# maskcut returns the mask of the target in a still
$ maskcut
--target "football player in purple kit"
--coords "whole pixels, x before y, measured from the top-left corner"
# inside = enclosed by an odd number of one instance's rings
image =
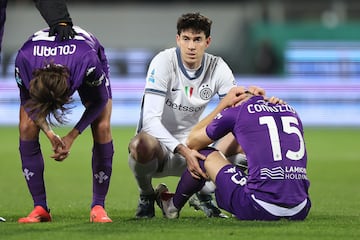
[[[64,0],[34,0],[35,5],[44,19],[50,27],[49,35],[58,35],[58,39],[62,40],[66,40],[75,37],[76,33],[73,28],[73,24],[69,14],[67,8],[66,4]],[[6,12],[7,4],[8,0],[0,0],[0,64],[1,62],[1,50],[6,18]],[[0,217],[0,222],[5,220],[4,218]]]
[[[231,213],[240,220],[278,220],[283,218],[291,220],[304,220],[307,216],[311,207],[308,191],[310,184],[306,173],[307,157],[302,123],[294,108],[277,98],[267,98],[263,96],[255,96],[241,86],[230,90],[229,94],[225,97],[213,111],[193,128],[187,139],[187,145],[192,149],[199,150],[203,155],[207,156],[206,160],[199,160],[201,166],[216,186],[215,194],[218,206]],[[205,179],[199,180],[193,178],[186,169],[179,182],[175,194],[169,193],[166,185],[160,184],[157,188],[157,201],[163,211],[164,216],[168,218],[179,218],[179,212],[191,195],[203,186]],[[239,144],[243,149],[248,161],[248,169],[247,173],[237,166],[232,164],[218,150],[206,146],[229,133],[232,133]]]
[[[111,222],[104,208],[104,203],[108,190],[112,171],[113,145],[110,124],[110,120],[112,109],[112,95],[110,86],[108,62],[104,52],[104,48],[92,34],[78,27],[73,26],[78,35],[66,41],[56,41],[55,36],[49,36],[48,29],[39,30],[27,40],[18,52],[15,63],[15,75],[20,93],[20,116],[19,131],[20,135],[19,146],[23,172],[34,203],[34,209],[28,216],[17,220],[21,223],[27,223],[51,221],[51,216],[48,208],[44,180],[44,163],[39,140],[39,131],[43,131],[51,143],[54,153],[51,157],[58,161],[62,161],[69,155],[71,146],[77,137],[90,125],[93,138],[92,158],[93,186],[93,197],[91,206],[90,217],[90,222]],[[66,115],[71,108],[72,96],[77,91],[85,109],[80,119],[67,135],[61,138],[52,130],[52,126],[66,123]]]

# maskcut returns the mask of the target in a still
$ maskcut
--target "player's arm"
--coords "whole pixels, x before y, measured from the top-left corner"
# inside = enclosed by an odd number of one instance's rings
[[[177,140],[165,127],[162,123],[161,119],[163,108],[165,104],[165,99],[163,95],[153,94],[147,93],[144,97],[142,110],[143,114],[142,130],[153,136],[175,153],[182,155],[186,159],[188,168],[192,175],[196,178],[200,178],[199,175],[207,179],[207,175],[200,169],[197,158],[204,159],[204,156],[194,150],[190,149],[186,146]]]
[[[47,137],[52,145],[52,149],[54,153],[51,157],[52,158],[58,161],[62,161],[63,160],[68,156],[68,152],[65,148],[65,144],[60,137],[60,136],[55,133],[46,118],[40,118],[35,115],[37,114],[31,114],[25,106],[26,102],[29,101],[28,92],[25,88],[24,86],[19,86],[20,91],[21,105],[20,121],[26,121],[24,116],[31,119]]]
[[[73,26],[72,20],[69,13],[66,5],[65,0],[34,0],[36,6],[42,16],[50,28],[49,36],[54,36],[52,35],[58,34],[61,40],[66,40],[74,37],[76,34],[72,26]]]
[[[74,132],[73,132],[75,137],[82,132],[93,122],[97,119],[104,109],[108,101],[111,97],[109,91],[108,92],[109,81],[102,69],[101,63],[99,61],[95,68],[93,64],[89,64],[85,74],[86,74],[82,83],[78,91],[80,95],[85,106],[85,110],[82,115],[80,119],[75,126]],[[79,134],[75,134],[77,132]]]
[[[31,74],[32,70],[28,69],[29,64],[24,56],[20,50],[15,61],[15,76],[18,88],[19,88],[20,102],[21,106],[20,107],[20,121],[28,121],[31,119],[45,134],[51,142],[54,153],[56,156],[52,157],[56,160],[64,160],[68,153],[63,151],[64,143],[58,135],[54,133],[50,125],[46,119],[40,119],[34,116],[29,113],[29,109],[26,109],[25,105],[30,99],[30,95],[25,83],[30,81]],[[25,80],[24,83],[23,76]]]
[[[211,112],[197,124],[193,127],[187,139],[187,145],[192,149],[198,150],[204,148],[214,141],[207,135],[206,128],[217,116],[222,111],[228,107],[232,107],[245,100],[249,95],[245,94],[248,90],[243,87],[235,87],[230,89],[229,93],[223,98],[212,112]]]
[[[228,93],[210,113],[193,127],[187,139],[186,143],[189,148],[197,150],[201,149],[207,146],[213,142],[213,140],[209,138],[206,132],[206,128],[219,113],[226,108],[234,106],[245,98],[245,94],[246,89],[243,87],[232,87]]]
[[[52,158],[58,161],[62,161],[68,156],[69,152],[65,148],[65,144],[58,134],[56,134],[52,129],[50,125],[46,119],[40,119],[36,118],[34,121],[37,126],[43,131],[51,143],[52,145],[52,149],[54,153],[51,157]]]
[[[65,144],[62,140],[52,129],[50,125],[46,119],[39,118],[35,115],[31,115],[26,109],[26,108],[23,104],[27,102],[23,100],[21,101],[24,101],[21,106],[20,109],[20,122],[25,123],[29,121],[31,119],[35,124],[38,128],[42,130],[49,140],[52,146],[52,149],[54,153],[51,157],[58,161],[62,161],[63,160],[68,156],[68,152],[65,148]]]
[[[69,13],[66,5],[65,0],[32,0],[34,1],[37,8],[44,19],[49,26],[52,26],[59,23],[66,23],[72,26],[72,20]]]
[[[149,66],[146,79],[145,92],[142,105],[142,130],[153,136],[166,146],[173,152],[180,143],[167,129],[162,122],[162,118],[164,107],[166,105],[165,101],[168,89],[168,84],[172,81],[173,71],[172,57],[169,53],[163,52],[159,52],[152,60]]]
[[[231,89],[230,90],[227,95],[223,98],[215,108],[214,110],[209,113],[209,114],[193,127],[191,133],[190,131],[190,135],[194,136],[200,129],[204,129],[216,116],[219,113],[224,109],[230,107],[235,106],[235,105],[246,97],[243,93],[247,90],[243,87],[235,87]]]
[[[143,130],[157,139],[161,142],[171,150],[174,151],[175,149],[180,143],[166,128],[162,123],[161,119],[165,102],[165,97],[162,95],[149,93],[145,93],[143,101],[143,106],[142,111],[143,115],[142,126],[142,130]]]

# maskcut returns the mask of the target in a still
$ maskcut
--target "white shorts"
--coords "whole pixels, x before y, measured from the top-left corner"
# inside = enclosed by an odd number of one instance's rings
[[[157,172],[152,176],[155,178],[160,178],[170,176],[181,176],[186,169],[187,168],[187,164],[185,159],[182,155],[178,154],[175,154],[171,151],[164,145],[161,142],[160,144],[165,155],[163,163],[159,166]]]

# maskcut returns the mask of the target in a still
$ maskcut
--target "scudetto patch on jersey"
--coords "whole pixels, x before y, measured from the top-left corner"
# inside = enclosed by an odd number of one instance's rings
[[[185,86],[185,95],[190,99],[192,97],[194,88],[193,87]]]

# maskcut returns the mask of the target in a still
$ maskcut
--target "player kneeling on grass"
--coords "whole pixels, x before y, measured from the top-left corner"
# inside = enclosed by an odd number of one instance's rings
[[[71,146],[77,137],[91,124],[93,143],[92,154],[93,194],[90,215],[90,222],[111,222],[104,208],[105,200],[108,191],[112,169],[112,161],[114,152],[110,124],[110,120],[112,108],[112,98],[110,85],[108,77],[108,64],[104,49],[93,35],[78,27],[74,27],[77,33],[75,38],[59,42],[54,36],[48,36],[49,28],[39,31],[29,38],[18,52],[15,63],[16,80],[19,88],[21,101],[19,130],[20,136],[19,147],[22,164],[23,174],[34,203],[34,209],[28,216],[18,219],[19,223],[51,222],[51,216],[47,204],[44,177],[44,162],[40,147],[39,136],[40,129],[44,132],[51,143],[54,153],[51,157],[58,161],[62,161],[69,156]],[[85,109],[80,119],[74,127],[62,138],[55,134],[50,126],[66,124],[66,115],[70,109],[73,95],[77,90]]]
[[[206,160],[199,160],[200,165],[216,185],[215,196],[219,207],[231,213],[241,220],[278,220],[282,218],[293,220],[304,220],[307,216],[311,207],[308,191],[310,184],[306,174],[307,156],[304,140],[302,123],[294,108],[275,97],[269,98],[261,96],[255,96],[241,87],[232,89],[215,110],[195,126],[189,136],[187,142],[189,148],[199,150],[199,152],[206,156]],[[192,194],[198,191],[205,183],[205,179],[200,180],[193,178],[187,169],[179,181],[175,194],[169,193],[166,185],[160,184],[157,188],[157,202],[162,209],[164,216],[168,218],[177,218],[181,209]],[[220,152],[207,146],[228,133],[232,133],[245,152],[248,162],[248,170],[247,174],[239,167],[230,163]],[[225,105],[227,99],[233,99],[232,106]]]

